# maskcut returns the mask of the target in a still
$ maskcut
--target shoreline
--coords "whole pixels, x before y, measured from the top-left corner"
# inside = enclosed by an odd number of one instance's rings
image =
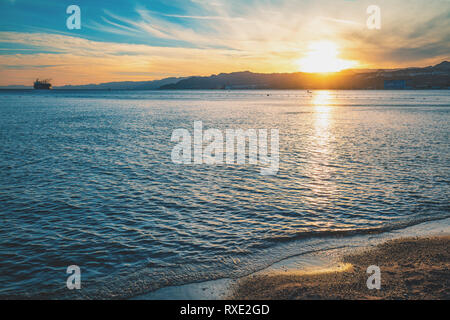
[[[450,236],[450,218],[443,219],[420,223],[403,229],[395,230],[378,234],[371,234],[359,235],[343,238],[339,237],[326,240],[336,243],[335,247],[325,248],[311,252],[300,252],[296,255],[288,257],[274,263],[263,269],[238,278],[225,278],[200,282],[190,283],[181,285],[164,287],[157,290],[133,297],[132,299],[141,300],[217,300],[237,298],[236,293],[240,284],[247,279],[258,277],[278,276],[287,274],[299,276],[303,276],[334,271],[336,267],[342,268],[342,261],[345,256],[358,254],[366,252],[374,248],[378,245],[385,243],[392,240],[410,238],[422,238]],[[245,297],[241,296],[239,298],[245,299]],[[367,279],[365,272],[364,275]]]
[[[310,272],[298,270],[262,274],[249,276],[238,281],[231,295],[231,299],[244,300],[323,300],[377,300],[381,299],[404,300],[428,300],[433,299],[446,300],[450,299],[450,254],[448,249],[450,245],[450,235],[435,237],[405,238],[390,240],[366,250],[345,255],[338,264],[329,268],[316,269]],[[369,289],[367,283],[368,279],[373,273],[367,274],[368,267],[374,265],[380,268],[380,287]]]

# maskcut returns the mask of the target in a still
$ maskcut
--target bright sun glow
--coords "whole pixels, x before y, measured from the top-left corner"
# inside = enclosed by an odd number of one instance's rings
[[[333,42],[325,41],[312,43],[309,47],[309,51],[306,57],[299,60],[297,62],[302,72],[317,73],[339,72],[339,71],[353,67],[357,64],[353,61],[343,60],[338,58],[339,52],[337,46]]]

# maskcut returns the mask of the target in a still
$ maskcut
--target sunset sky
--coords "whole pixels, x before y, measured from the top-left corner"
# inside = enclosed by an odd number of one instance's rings
[[[244,0],[149,0],[135,1],[111,0],[107,1],[65,0],[0,0],[0,85],[31,85],[35,78],[51,78],[53,85],[98,83],[111,81],[150,80],[174,76],[203,75],[246,70],[258,72],[336,71],[345,68],[386,68],[433,65],[450,58],[450,0]],[[68,30],[66,26],[66,8],[74,3],[81,8],[81,30]],[[365,24],[369,15],[365,12],[370,4],[381,7],[381,30],[369,30]],[[323,60],[322,69],[316,69]]]

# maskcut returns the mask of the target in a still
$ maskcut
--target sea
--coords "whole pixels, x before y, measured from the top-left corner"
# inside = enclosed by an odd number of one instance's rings
[[[424,91],[258,91],[192,91],[0,90],[0,298],[99,299],[127,299],[166,287],[224,278],[239,278],[265,268],[288,257],[333,247],[333,239],[399,230],[428,221],[450,218],[450,90]],[[175,129],[185,129],[192,133],[195,121],[201,121],[205,130],[211,128],[224,132],[228,129],[277,129],[279,133],[279,169],[275,175],[260,175],[260,166],[252,164],[176,164],[171,157],[175,143],[171,138]],[[74,265],[80,268],[81,290],[69,290],[67,268]]]

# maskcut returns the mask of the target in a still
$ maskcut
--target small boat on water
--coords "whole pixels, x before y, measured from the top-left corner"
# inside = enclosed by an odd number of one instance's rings
[[[50,82],[50,79],[46,79],[42,80],[36,79],[36,81],[34,83],[34,89],[41,90],[48,90],[52,88],[52,86]]]

